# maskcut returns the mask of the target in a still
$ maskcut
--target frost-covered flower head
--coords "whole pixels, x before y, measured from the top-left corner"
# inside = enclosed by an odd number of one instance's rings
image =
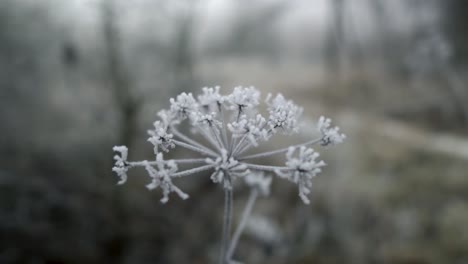
[[[121,156],[117,155],[114,156],[115,164],[112,170],[117,173],[117,174],[120,179],[118,183],[119,184],[123,184],[126,182],[127,178],[128,165],[127,161],[128,155],[128,148],[125,146],[114,146],[113,149],[114,152],[119,152]]]
[[[215,107],[221,106],[225,100],[225,97],[223,96],[219,93],[220,88],[221,87],[217,86],[213,88],[206,87],[202,88],[203,93],[197,97],[200,105],[205,108],[211,110]]]
[[[308,195],[311,187],[311,179],[320,172],[325,163],[317,159],[320,155],[309,147],[318,143],[324,146],[340,144],[346,136],[339,133],[338,127],[331,128],[331,120],[321,117],[317,127],[322,135],[305,143],[266,152],[255,153],[255,148],[266,143],[279,133],[287,135],[298,132],[302,108],[280,94],[273,96],[269,94],[265,101],[267,110],[265,116],[257,108],[261,103],[260,92],[252,87],[237,87],[229,94],[221,94],[219,87],[203,88],[202,93],[195,97],[190,93],[183,93],[171,99],[169,109],[158,112],[159,119],[154,124],[154,129],[149,131],[149,142],[153,143],[155,156],[153,161],[127,161],[128,151],[125,146],[114,147],[114,151],[119,152],[115,157],[116,162],[113,169],[120,178],[119,185],[127,181],[127,171],[134,167],[144,167],[152,180],[147,186],[150,191],[159,187],[163,192],[162,202],[169,201],[169,194],[173,192],[183,199],[189,197],[172,183],[177,179],[206,171],[213,182],[218,183],[226,190],[233,190],[235,181],[242,178],[248,186],[257,190],[262,194],[267,195],[273,178],[264,176],[264,172],[276,175],[298,185],[299,196],[305,203],[309,203]],[[167,152],[180,148],[194,153],[194,158],[164,160],[161,151]],[[283,165],[275,165],[258,163],[259,158],[285,154],[286,158]],[[190,131],[202,136],[202,140],[196,140],[184,131],[179,130],[179,125],[186,123],[191,127]],[[183,170],[179,170],[180,164],[190,165],[193,167]]]
[[[269,114],[270,114],[268,123],[271,129],[279,129],[286,134],[290,134],[298,131],[298,121],[303,111],[303,109],[294,104],[293,101],[285,99],[282,94],[278,94],[274,99],[270,101],[272,96],[273,95],[269,94],[266,100],[268,107]]]
[[[157,156],[158,152],[159,146],[163,151],[168,152],[170,149],[175,147],[175,145],[172,140],[173,136],[173,135],[167,132],[167,126],[162,123],[164,122],[160,121],[155,121],[153,125],[154,125],[154,130],[148,130],[148,134],[151,136],[147,140],[152,143],[154,146],[154,152]]]
[[[311,203],[307,196],[310,192],[310,189],[312,185],[312,178],[321,172],[321,167],[327,165],[322,161],[315,161],[320,155],[312,149],[301,146],[298,151],[297,156],[293,156],[298,148],[290,147],[286,155],[287,159],[286,166],[289,168],[283,170],[279,169],[275,172],[280,176],[287,179],[296,184],[298,184],[299,191],[299,195],[305,204]]]
[[[167,162],[163,160],[163,153],[158,153],[156,157],[156,161],[152,163],[157,166],[155,168],[147,161],[143,161],[143,164],[149,175],[152,178],[151,183],[145,186],[150,190],[160,187],[163,191],[163,197],[161,200],[162,203],[166,203],[169,199],[169,193],[174,192],[178,194],[181,199],[187,199],[188,195],[186,194],[173,184],[171,177],[177,172],[178,168],[176,163],[172,160],[167,161]]]
[[[331,145],[335,145],[343,142],[346,137],[346,135],[339,132],[339,127],[330,127],[331,125],[331,119],[321,116],[318,121],[317,128],[322,135],[321,145],[324,146]]]
[[[170,111],[172,115],[178,117],[182,120],[188,117],[195,112],[196,112],[197,107],[197,103],[195,99],[193,97],[191,93],[182,93],[176,97],[176,99],[171,98],[170,101],[171,104]]]
[[[230,105],[230,109],[240,111],[238,112],[242,113],[244,109],[256,107],[259,103],[260,92],[256,89],[253,87],[235,87],[233,92],[229,95],[226,98]]]

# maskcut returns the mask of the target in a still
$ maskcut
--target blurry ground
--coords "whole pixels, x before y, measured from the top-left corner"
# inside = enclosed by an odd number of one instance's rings
[[[345,49],[327,40],[328,25],[319,14],[328,10],[324,1],[315,1],[312,9],[306,1],[291,1],[290,6],[279,1],[253,1],[249,7],[228,1],[207,19],[202,15],[210,10],[177,1],[172,4],[162,1],[117,2],[117,8],[108,1],[69,2],[56,1],[6,0],[0,7],[0,263],[130,263],[134,264],[215,263],[221,234],[222,191],[203,174],[179,184],[192,196],[187,202],[174,198],[167,206],[159,203],[160,193],[146,191],[147,178],[143,171],[132,173],[128,184],[116,187],[116,177],[111,173],[113,145],[130,144],[130,158],[135,160],[151,158],[153,148],[146,143],[146,129],[150,128],[156,111],[168,105],[168,99],[181,91],[199,92],[199,87],[219,85],[228,90],[237,85],[256,86],[263,94],[280,92],[305,108],[305,129],[293,142],[310,138],[309,129],[321,114],[331,117],[348,136],[346,143],[336,148],[319,149],[329,166],[315,179],[310,207],[301,203],[294,186],[278,179],[274,183],[271,198],[259,200],[255,208],[255,222],[242,238],[236,257],[246,263],[272,263],[325,264],[352,263],[417,264],[468,263],[468,125],[466,68],[464,36],[455,30],[464,27],[464,1],[446,1],[446,6],[434,1],[416,3],[402,0],[385,4],[381,1],[333,1],[337,17],[346,5],[348,14],[360,11],[360,34],[372,36],[363,40],[337,36],[339,43],[349,42]],[[366,16],[355,6],[380,8],[385,6],[380,24]],[[248,194],[240,188],[235,194],[236,220]],[[434,29],[436,25],[451,38],[427,37],[427,28]],[[282,147],[291,142],[280,138],[265,148]],[[74,13],[79,8],[93,11],[82,17]],[[344,37],[351,34],[348,18],[345,23]],[[376,32],[366,31],[375,24],[381,25]],[[418,50],[419,39],[428,47]],[[451,58],[447,52],[447,43],[453,48]],[[307,21],[307,9],[315,16]],[[434,12],[443,18],[432,18]]]

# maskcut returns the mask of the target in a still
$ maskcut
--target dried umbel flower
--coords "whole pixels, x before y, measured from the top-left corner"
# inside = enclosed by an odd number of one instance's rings
[[[260,92],[252,87],[246,88],[236,87],[232,93],[227,95],[220,95],[218,86],[214,88],[203,88],[203,93],[195,99],[191,93],[183,93],[170,101],[170,109],[159,112],[160,120],[154,122],[154,129],[148,131],[150,136],[148,140],[154,145],[156,161],[151,163],[146,162],[127,162],[128,149],[124,146],[115,147],[114,151],[120,152],[122,156],[116,156],[116,163],[113,169],[121,179],[119,183],[125,183],[128,169],[138,166],[145,167],[153,181],[158,178],[162,179],[161,184],[181,174],[187,176],[205,170],[213,170],[211,177],[213,182],[222,184],[224,188],[232,189],[232,182],[252,172],[258,171],[274,173],[299,185],[299,194],[304,202],[308,203],[307,195],[310,191],[311,178],[321,171],[321,167],[325,166],[324,161],[316,161],[319,154],[308,147],[316,143],[323,145],[334,145],[344,141],[345,135],[339,133],[339,127],[331,127],[331,120],[320,116],[317,127],[321,134],[320,138],[300,145],[275,151],[245,156],[243,153],[261,143],[266,142],[277,133],[292,134],[298,131],[298,125],[302,110],[290,100],[286,100],[283,95],[279,94],[274,97],[268,95],[266,101],[269,114],[267,118],[256,112],[256,108],[259,104]],[[170,160],[164,161],[159,150],[167,152],[176,147],[186,148],[201,155],[200,159],[188,160]],[[287,160],[285,166],[275,166],[250,163],[246,161],[281,153],[287,153]],[[196,132],[202,135],[209,145],[198,142],[177,130],[177,126],[187,119]],[[177,173],[177,163],[186,163],[201,164],[202,166]],[[298,157],[293,157],[293,153],[299,148]],[[159,166],[159,170],[150,169],[155,165]],[[163,166],[171,166],[170,170],[166,171]]]
[[[155,161],[127,161],[128,149],[124,146],[116,146],[113,150],[121,154],[115,156],[116,163],[113,169],[120,178],[119,184],[123,184],[127,179],[127,171],[134,167],[144,167],[152,180],[147,186],[150,190],[160,188],[163,192],[162,203],[169,201],[169,195],[172,191],[185,200],[189,196],[173,184],[173,180],[205,171],[210,173],[212,182],[221,184],[226,193],[227,207],[232,201],[233,182],[242,178],[251,189],[254,195],[248,206],[251,209],[258,194],[268,195],[272,176],[264,176],[265,173],[274,174],[293,183],[298,185],[299,195],[304,203],[309,204],[308,194],[311,190],[312,180],[326,163],[318,159],[319,154],[309,147],[316,144],[327,146],[339,144],[345,139],[345,135],[340,133],[338,127],[331,127],[331,120],[320,116],[317,126],[320,137],[301,144],[271,151],[247,155],[245,153],[269,141],[277,134],[291,135],[298,132],[302,108],[280,94],[274,96],[268,95],[266,99],[267,116],[263,116],[257,109],[260,104],[260,92],[252,87],[236,87],[231,94],[221,95],[219,87],[203,88],[202,93],[195,98],[191,93],[183,93],[170,100],[170,108],[157,113],[160,119],[154,122],[154,129],[148,131],[149,137],[148,141],[154,145]],[[162,151],[167,152],[175,148],[182,148],[193,152],[197,157],[190,159],[178,159],[164,160]],[[285,164],[281,166],[253,162],[259,158],[282,154],[286,154]],[[178,130],[178,126],[185,122],[191,126],[191,132],[202,135],[204,143]],[[231,261],[232,253],[236,243],[230,243],[229,254],[223,254],[222,263]],[[194,168],[178,171],[179,164],[191,164]],[[225,234],[230,232],[228,227]],[[226,244],[224,251],[228,250]]]
[[[322,136],[321,145],[324,146],[331,145],[335,145],[343,142],[346,137],[346,135],[341,133],[339,133],[339,127],[330,127],[331,125],[331,119],[321,116],[319,119],[317,127],[320,132],[321,132]]]

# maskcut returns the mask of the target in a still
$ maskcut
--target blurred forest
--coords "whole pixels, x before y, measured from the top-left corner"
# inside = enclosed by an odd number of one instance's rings
[[[250,230],[242,238],[237,257],[247,263],[356,264],[377,263],[400,264],[468,264],[468,0],[254,0],[1,0],[0,8],[0,263],[66,264],[99,263],[129,264],[216,263],[222,222],[222,191],[205,176],[180,183],[192,197],[188,200],[173,199],[164,206],[159,202],[160,193],[146,191],[144,172],[132,174],[128,184],[119,187],[112,170],[113,145],[128,145],[131,160],[148,159],[153,155],[145,135],[159,109],[167,107],[169,98],[183,91],[198,92],[201,87],[218,85],[229,91],[236,85],[254,85],[264,93],[281,92],[305,108],[305,118],[309,124],[323,114],[331,117],[349,137],[341,148],[321,150],[329,165],[314,182],[311,206],[302,205],[294,186],[276,181],[270,198],[258,201]],[[240,190],[236,193],[235,220],[247,196],[247,192]],[[268,149],[289,144],[279,141]],[[309,138],[307,129],[297,137]]]

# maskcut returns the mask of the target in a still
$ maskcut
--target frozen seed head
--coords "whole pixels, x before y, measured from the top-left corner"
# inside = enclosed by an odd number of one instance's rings
[[[127,176],[128,166],[127,162],[128,154],[128,148],[125,146],[114,146],[112,151],[120,153],[120,157],[118,154],[114,156],[115,164],[112,170],[117,173],[117,174],[120,179],[118,183],[120,186],[120,184],[124,184],[127,180]]]
[[[343,142],[346,137],[346,135],[339,132],[339,127],[330,127],[331,125],[331,120],[332,119],[321,116],[318,121],[317,128],[322,135],[321,146],[335,145]]]
[[[233,110],[238,110],[242,113],[245,109],[249,108],[251,109],[255,107],[259,104],[260,92],[256,89],[253,87],[244,87],[246,88],[240,87],[235,87],[233,93],[227,96],[226,98],[230,105],[230,109]]]
[[[233,136],[233,137],[237,138],[246,137],[253,146],[258,146],[258,141],[265,141],[269,139],[270,134],[266,128],[267,121],[259,114],[257,114],[255,118],[249,118],[245,115],[242,115],[239,120],[228,124],[228,127]]]
[[[195,122],[195,126],[199,124],[202,125],[209,127],[216,126],[220,127],[223,124],[218,120],[217,120],[215,111],[207,114],[205,114],[201,112],[195,112],[193,118],[191,119]]]
[[[148,134],[151,136],[147,140],[152,143],[154,147],[154,152],[156,156],[158,153],[158,147],[160,147],[163,151],[168,152],[170,149],[175,147],[175,144],[173,142],[173,135],[167,132],[167,126],[162,123],[164,122],[160,121],[155,121],[153,125],[154,125],[154,130],[148,130]]]
[[[153,190],[160,186],[163,192],[163,197],[161,200],[162,203],[166,203],[169,199],[169,193],[174,192],[178,194],[181,199],[187,199],[189,196],[182,191],[172,183],[171,176],[177,172],[178,168],[176,163],[172,160],[164,161],[162,153],[158,153],[155,161],[156,169],[147,161],[143,161],[143,164],[148,173],[151,178],[151,183],[145,186],[150,190]]]
[[[197,108],[197,103],[193,97],[191,93],[182,93],[176,97],[176,99],[171,98],[170,100],[171,106],[170,105],[170,110],[174,116],[176,116],[183,120],[184,119],[188,117],[195,112],[196,112]]]
[[[274,99],[270,101],[272,96],[269,94],[266,100],[268,107],[269,114],[270,114],[268,122],[271,129],[274,130],[280,129],[284,134],[289,134],[293,133],[298,132],[298,121],[302,115],[303,109],[295,104],[290,100],[285,99],[282,94],[278,94]]]
[[[128,170],[135,167],[141,167],[146,170],[152,181],[146,187],[151,190],[159,188],[163,191],[162,203],[168,202],[170,193],[175,192],[182,200],[189,197],[172,183],[174,179],[207,172],[212,181],[219,184],[226,189],[233,189],[235,180],[243,179],[248,186],[256,189],[261,195],[268,195],[272,177],[265,177],[264,173],[276,174],[280,177],[298,185],[299,195],[305,203],[309,203],[308,195],[310,191],[312,178],[320,172],[325,163],[317,160],[320,155],[309,147],[317,143],[326,146],[341,143],[346,135],[339,133],[339,127],[331,127],[331,120],[321,117],[317,125],[321,137],[293,147],[257,153],[252,150],[268,141],[278,134],[289,135],[299,131],[302,108],[280,94],[267,96],[266,101],[266,116],[257,109],[260,103],[260,92],[252,87],[237,87],[229,94],[222,95],[219,87],[209,88],[202,88],[202,93],[194,97],[191,93],[183,93],[170,100],[170,107],[158,112],[159,119],[154,124],[154,128],[148,131],[149,136],[148,140],[153,146],[155,156],[153,161],[127,161],[128,149],[124,146],[114,146],[114,151],[119,153],[115,156],[115,164],[112,170],[118,174],[120,184],[126,183]],[[162,152],[167,152],[179,148],[194,153],[193,157],[189,159],[164,160]],[[270,164],[258,163],[258,158],[287,154],[285,164],[278,166]],[[177,128],[185,122],[190,128],[183,131]],[[203,137],[196,139],[184,131],[193,132]],[[184,164],[188,169],[178,171],[179,164]],[[255,153],[243,154],[249,151]]]
[[[288,151],[286,155],[287,159],[286,166],[288,169],[283,170],[279,169],[276,172],[279,176],[285,178],[294,183],[298,185],[299,191],[299,195],[305,204],[309,204],[310,202],[307,196],[310,192],[310,188],[312,187],[312,178],[321,172],[321,167],[327,165],[322,161],[315,161],[319,157],[319,153],[315,152],[312,148],[301,146],[297,152],[297,148],[291,147]]]
[[[221,87],[217,86],[213,88],[207,88],[209,87],[202,88],[203,93],[200,95],[198,97],[199,104],[204,108],[209,109],[207,110],[213,111],[223,104],[225,97],[223,96],[219,93],[220,88]]]
[[[246,166],[233,158],[228,156],[228,151],[225,149],[221,149],[221,156],[216,158],[215,160],[207,158],[205,163],[213,165],[214,171],[211,176],[211,180],[215,183],[222,183],[224,187],[228,189],[232,189],[232,182],[235,178],[242,177],[250,173]]]

